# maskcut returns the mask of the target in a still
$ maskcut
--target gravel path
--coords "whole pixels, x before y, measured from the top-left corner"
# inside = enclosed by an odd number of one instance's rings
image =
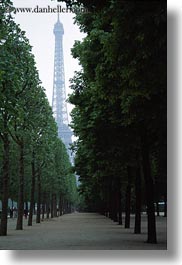
[[[147,238],[146,231],[146,226],[147,224],[145,215],[142,216],[142,235],[137,235],[133,234],[133,230],[134,216],[131,217],[131,229],[126,229],[122,226],[120,226],[109,219],[101,215],[92,213],[75,213],[71,214],[68,214],[61,217],[47,220],[38,225],[34,223],[32,227],[27,227],[27,221],[24,221],[24,231],[15,231],[16,221],[11,219],[8,224],[8,236],[4,237],[0,237],[0,249],[22,250],[126,250],[131,249],[140,250],[138,249],[147,250],[165,250],[167,246],[166,240],[167,236],[167,229],[166,218],[162,217],[157,217],[157,222],[158,244],[149,244],[145,243]]]

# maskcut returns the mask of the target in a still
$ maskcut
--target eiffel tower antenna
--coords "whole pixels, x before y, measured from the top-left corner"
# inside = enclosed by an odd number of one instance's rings
[[[58,9],[58,22],[60,22],[60,18],[59,11]]]

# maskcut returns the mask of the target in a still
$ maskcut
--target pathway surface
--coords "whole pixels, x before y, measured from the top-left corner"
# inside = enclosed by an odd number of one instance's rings
[[[141,249],[145,250],[150,249],[157,249],[159,250],[166,249],[166,218],[162,217],[157,217],[157,222],[158,244],[149,244],[145,243],[147,238],[146,229],[147,224],[146,219],[146,215],[142,216],[142,235],[135,235],[133,232],[134,217],[131,217],[131,229],[125,229],[104,216],[92,213],[74,213],[72,214],[68,214],[61,217],[47,220],[38,225],[34,223],[32,227],[27,227],[27,221],[24,221],[24,231],[15,231],[16,220],[9,220],[8,227],[8,236],[4,237],[0,237],[0,249],[5,249],[18,250],[22,249],[27,250],[122,250],[133,249],[137,250]]]

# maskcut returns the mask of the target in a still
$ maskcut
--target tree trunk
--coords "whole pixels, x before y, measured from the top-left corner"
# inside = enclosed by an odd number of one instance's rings
[[[66,199],[64,201],[64,209],[66,215],[68,212],[68,203]]]
[[[110,187],[109,189],[110,185],[110,179],[107,175],[105,178],[106,179],[106,183],[105,196],[105,205],[106,207],[105,212],[105,216],[108,217],[109,217],[110,202],[109,199],[110,201]]]
[[[151,171],[149,153],[149,148],[147,135],[144,131],[141,140],[142,161],[143,166],[143,170],[145,182],[146,190],[147,209],[148,221],[148,237],[147,242],[150,243],[157,243],[156,230],[155,210],[154,205],[154,189],[153,180],[151,175]]]
[[[38,190],[37,199],[37,212],[36,219],[36,223],[40,223],[41,207],[41,176],[40,169],[38,170],[37,181],[37,192]]]
[[[43,192],[42,205],[42,220],[44,220],[45,212],[46,196],[45,192],[44,194]]]
[[[119,225],[122,225],[123,224],[122,217],[122,204],[121,199],[122,201],[121,192],[121,188],[120,186],[119,192],[118,196],[119,194],[119,203],[118,208],[119,206],[118,213],[118,219]]]
[[[8,133],[5,133],[3,137],[3,170],[2,175],[3,173],[2,182],[2,211],[1,216],[0,235],[2,236],[6,236],[7,234],[7,225],[8,203],[9,185],[9,149],[10,143]],[[7,125],[7,123],[4,124]]]
[[[46,218],[49,219],[50,209],[50,200],[48,194],[46,197]]]
[[[30,205],[29,216],[28,222],[28,226],[32,226],[33,214],[34,202],[35,186],[35,181],[36,177],[35,172],[35,154],[33,150],[32,157],[31,167],[32,169],[32,176],[31,191]]]
[[[167,190],[164,197],[164,217],[167,217]]]
[[[156,202],[156,206],[157,216],[160,216],[159,201],[157,200]]]
[[[125,228],[130,228],[130,217],[131,201],[131,170],[129,166],[127,167],[128,175],[128,182],[126,192],[125,208]]]
[[[36,213],[36,203],[34,201],[33,210],[33,215],[37,214]]]
[[[114,192],[113,190],[113,196],[112,211],[112,219],[114,222],[118,222],[118,195],[117,188]]]
[[[134,233],[136,234],[140,234],[141,232],[141,174],[140,167],[138,167],[136,171],[135,189],[135,201],[136,199],[135,204],[135,224]]]
[[[110,203],[110,207],[109,218],[114,221],[116,221],[117,217],[116,215],[117,215],[116,211],[115,210],[115,197],[113,196],[113,192],[112,195],[110,199],[111,200]]]
[[[109,190],[108,194],[109,192],[108,198],[108,202],[109,208],[108,206],[109,210],[109,214],[108,215],[111,220],[112,220],[113,216],[112,218],[112,198],[113,200],[112,195],[112,183],[111,181],[109,186]]]
[[[13,210],[14,206],[14,202],[15,201],[11,200],[11,204],[13,205],[11,207]]]
[[[51,218],[55,217],[54,216],[54,212],[53,210],[54,204],[54,195],[52,193],[51,198]]]
[[[62,195],[60,193],[59,203],[59,207],[60,217],[63,213],[63,209],[62,200]]]
[[[55,193],[53,197],[54,198],[53,201],[53,216],[56,217],[57,217],[57,197]]]
[[[17,221],[16,230],[22,230],[23,228],[23,222],[24,204],[24,145],[23,140],[20,145],[19,143],[20,150],[19,167],[20,167],[19,172],[19,189],[18,206],[18,216]]]
[[[109,218],[115,222],[119,221],[118,220],[117,212],[118,208],[118,199],[117,201],[118,192],[115,187],[116,186],[114,182],[112,181],[111,183],[110,181],[109,197]]]
[[[24,210],[25,208],[24,213],[25,219],[27,219],[28,215],[28,202],[26,200],[25,205]]]
[[[56,217],[57,217],[57,199],[56,194],[52,194],[52,198],[51,207],[52,208],[51,211],[51,218]]]

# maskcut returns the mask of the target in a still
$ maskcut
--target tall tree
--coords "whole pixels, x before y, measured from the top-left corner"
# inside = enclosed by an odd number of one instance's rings
[[[105,1],[101,3],[97,1],[84,1],[65,1],[69,4],[74,5],[78,3],[89,9],[90,12],[83,14],[77,14],[76,20],[81,30],[88,35],[80,42],[76,42],[72,51],[74,57],[78,58],[83,68],[82,72],[76,74],[72,81],[73,93],[70,97],[70,102],[76,106],[72,113],[73,121],[72,127],[79,138],[76,144],[76,172],[80,174],[81,190],[86,196],[86,200],[101,202],[103,197],[99,194],[104,192],[101,184],[103,179],[111,179],[108,185],[116,185],[118,177],[121,183],[125,181],[125,175],[122,170],[127,164],[137,166],[137,159],[142,161],[143,172],[146,190],[148,215],[148,243],[157,243],[155,221],[153,172],[151,165],[151,156],[154,151],[158,153],[157,149],[160,141],[160,155],[163,151],[163,162],[160,158],[160,169],[163,169],[163,179],[166,179],[166,155],[165,151],[166,141],[166,26],[166,3],[160,2],[118,1]],[[110,186],[109,197],[113,199],[112,186]],[[107,177],[103,178],[104,174],[107,167]],[[83,157],[86,165],[82,163]],[[160,138],[163,133],[164,139]],[[135,158],[137,153],[139,157]]]

